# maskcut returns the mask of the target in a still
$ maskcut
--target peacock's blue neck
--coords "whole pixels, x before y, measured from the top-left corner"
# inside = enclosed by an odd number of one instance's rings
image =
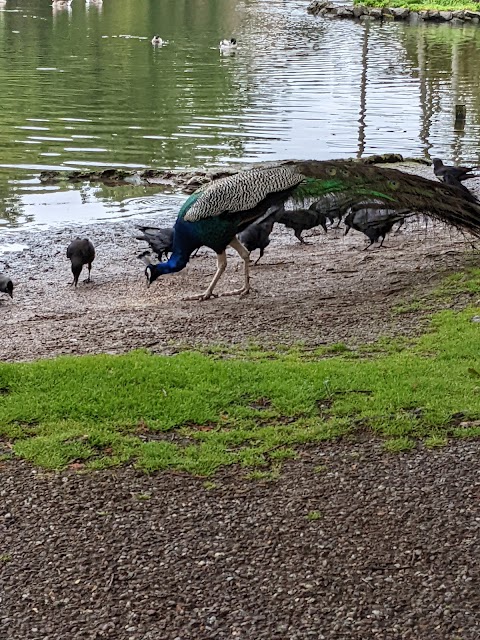
[[[168,261],[164,263],[158,263],[155,267],[155,278],[161,275],[180,271],[185,268],[189,261],[190,257],[194,250],[201,246],[202,242],[198,240],[194,233],[193,225],[186,223],[181,219],[177,219],[175,226],[173,245],[173,251]]]
[[[155,275],[158,276],[165,274],[178,272],[185,268],[190,259],[191,251],[185,252],[181,251],[179,248],[175,248],[174,251],[167,262],[158,263],[155,267]]]

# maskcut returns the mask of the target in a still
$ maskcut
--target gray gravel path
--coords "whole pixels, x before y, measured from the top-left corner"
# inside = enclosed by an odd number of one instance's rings
[[[174,474],[147,476],[130,469],[84,475],[44,473],[17,462],[0,462],[0,638],[4,640],[111,639],[126,640],[338,639],[477,640],[480,636],[480,480],[478,472],[478,442],[457,442],[442,450],[420,450],[404,455],[386,455],[376,443],[342,443],[305,449],[298,460],[286,466],[282,478],[273,484],[246,482],[238,470],[216,477],[216,488],[207,489],[201,480]],[[318,519],[307,517],[317,511]]]

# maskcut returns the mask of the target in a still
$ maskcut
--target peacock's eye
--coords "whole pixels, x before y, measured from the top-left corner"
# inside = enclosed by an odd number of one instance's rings
[[[337,172],[337,169],[335,167],[331,167],[327,169],[327,174],[331,176],[335,176]]]
[[[388,187],[392,190],[398,190],[400,186],[400,184],[399,182],[394,180],[390,180],[388,183]]]
[[[341,175],[344,177],[348,177],[350,176],[350,172],[346,169],[341,169]]]

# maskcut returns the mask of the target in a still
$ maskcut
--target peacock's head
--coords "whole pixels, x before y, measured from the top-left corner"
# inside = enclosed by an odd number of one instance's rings
[[[160,274],[156,268],[155,269],[155,265],[148,265],[145,270],[145,274],[147,281],[147,286],[149,286],[158,278]]]

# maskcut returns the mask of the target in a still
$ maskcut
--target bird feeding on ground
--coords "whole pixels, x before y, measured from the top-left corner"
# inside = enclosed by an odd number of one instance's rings
[[[165,274],[178,272],[185,268],[193,251],[204,244],[217,252],[217,270],[206,291],[186,299],[206,300],[214,295],[214,290],[227,265],[226,249],[229,245],[238,252],[244,263],[244,285],[238,289],[226,292],[221,295],[243,295],[250,290],[249,253],[235,236],[250,224],[264,215],[270,207],[282,205],[289,199],[298,202],[320,198],[328,194],[336,195],[344,204],[347,200],[351,205],[369,200],[378,201],[401,216],[410,215],[403,212],[420,212],[480,237],[480,202],[473,197],[459,197],[458,190],[443,183],[393,169],[344,161],[286,161],[276,166],[246,171],[222,178],[200,188],[188,198],[180,210],[174,228],[173,252],[167,262],[147,266],[145,272],[149,285]]]
[[[71,242],[67,249],[67,257],[71,262],[71,267],[74,278],[73,284],[77,287],[79,277],[84,265],[88,265],[88,277],[86,282],[90,283],[90,275],[92,263],[95,257],[95,250],[91,241],[87,238],[81,239],[77,237],[76,239]]]
[[[3,274],[0,274],[0,292],[8,294],[13,300],[13,283],[11,279],[7,276]]]
[[[152,250],[157,256],[159,261],[163,261],[163,256],[167,257],[173,250],[173,240],[174,232],[173,228],[164,228],[140,226],[138,228],[142,231],[142,235],[135,236],[137,240],[143,240],[148,243]],[[148,254],[144,253],[137,257],[143,257]]]

